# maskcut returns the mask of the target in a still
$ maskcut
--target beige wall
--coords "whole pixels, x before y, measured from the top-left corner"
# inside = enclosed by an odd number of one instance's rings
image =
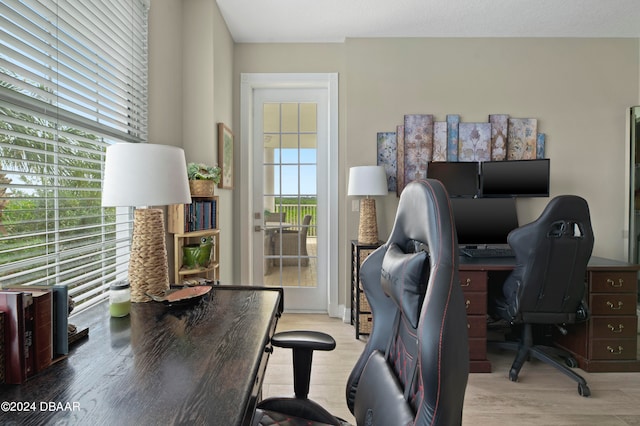
[[[348,241],[357,235],[358,214],[351,211],[345,192],[348,167],[376,162],[376,132],[393,131],[407,113],[431,113],[441,120],[448,114],[460,114],[463,121],[485,121],[490,113],[507,113],[513,117],[537,117],[541,131],[547,134],[547,157],[552,159],[551,196],[572,192],[584,197],[590,202],[596,236],[595,254],[624,260],[625,202],[625,110],[639,101],[639,43],[637,39],[349,39],[343,44],[237,44],[235,50],[235,87],[239,87],[239,74],[245,72],[317,72],[336,71],[340,73],[340,229],[340,304],[348,298]],[[379,230],[383,239],[387,236],[393,223],[397,201],[394,195],[378,200]],[[548,198],[518,200],[520,222],[532,221],[545,206]],[[235,123],[239,122],[239,96],[235,93]]]
[[[424,39],[348,40],[347,45],[347,166],[375,162],[375,132],[393,131],[405,113],[430,113],[442,121],[450,113],[460,114],[462,121],[486,121],[488,114],[505,113],[515,117],[538,118],[539,129],[547,135],[546,156],[551,159],[551,196],[568,193],[581,195],[589,201],[596,238],[595,254],[624,260],[625,198],[624,186],[626,109],[638,102],[638,39],[453,39]],[[518,200],[519,219],[522,223],[534,220],[548,202],[547,198]],[[379,204],[380,230],[384,237],[390,231],[397,202],[391,194]],[[358,216],[349,212],[348,233],[353,236]],[[367,148],[369,156],[361,156]]]
[[[184,148],[187,162],[218,163],[217,132],[217,122],[223,122],[232,127],[232,114],[233,42],[215,2],[208,0],[163,0],[163,2],[153,2],[150,10],[149,29],[149,142],[180,146]],[[233,191],[216,188],[215,194],[219,196],[219,227],[221,231],[221,247],[220,254],[221,282],[233,283],[233,239],[231,230],[233,226]],[[172,250],[173,246],[171,238],[168,245],[169,259],[173,259]]]
[[[240,74],[263,72],[339,72],[340,203],[340,304],[348,303],[348,241],[356,236],[358,217],[346,195],[346,181],[349,166],[375,163],[376,156],[376,132],[393,131],[407,113],[429,113],[442,120],[446,114],[460,114],[463,121],[486,121],[488,114],[505,113],[515,117],[537,117],[540,130],[547,134],[547,157],[551,159],[551,196],[572,192],[584,196],[590,204],[596,237],[595,255],[625,259],[625,187],[626,143],[625,130],[626,108],[640,103],[640,44],[638,39],[349,39],[343,44],[233,44],[215,3],[207,0],[167,0],[152,5],[150,29],[150,141],[184,146],[188,160],[217,161],[215,123],[222,120],[234,130],[236,142],[240,140],[239,99]],[[220,190],[223,244],[235,251],[222,250],[222,281],[232,281],[240,276],[238,245],[234,245],[232,235],[239,235],[232,205],[239,205],[238,187],[233,190]],[[382,238],[387,237],[393,222],[398,199],[391,194],[378,200],[379,229]],[[531,221],[540,213],[548,199],[519,199],[518,208],[521,222]]]

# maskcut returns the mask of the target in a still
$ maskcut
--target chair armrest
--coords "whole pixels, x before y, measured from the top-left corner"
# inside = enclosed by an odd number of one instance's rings
[[[329,335],[325,333],[313,331],[286,331],[274,334],[271,340],[273,346],[284,348],[289,348],[293,350],[294,391],[297,398],[306,399],[308,395],[313,354],[313,350],[330,351],[336,347],[336,341]]]
[[[272,337],[271,342],[273,346],[284,348],[316,350],[329,351],[335,349],[336,343],[334,339],[328,334],[320,332],[302,330],[304,331],[286,331],[277,333]]]

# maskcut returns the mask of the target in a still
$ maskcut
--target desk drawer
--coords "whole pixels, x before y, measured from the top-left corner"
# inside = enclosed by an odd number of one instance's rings
[[[468,333],[468,338],[486,338],[487,334],[486,319],[486,315],[467,315]]]
[[[591,294],[589,307],[592,315],[627,315],[634,316],[636,313],[636,294]]]
[[[469,356],[470,360],[485,360],[487,357],[487,343],[485,338],[469,338],[468,342],[469,346]]]
[[[612,271],[605,272],[590,272],[590,293],[637,293],[637,274],[634,272]]]
[[[592,328],[592,338],[605,338],[609,339],[624,338],[635,338],[637,331],[637,318],[634,316],[601,316],[591,318]]]
[[[608,360],[635,360],[637,355],[637,342],[635,337],[630,339],[591,339],[590,346],[591,359]]]
[[[465,292],[464,295],[465,302],[467,315],[482,314],[486,314],[487,310],[486,306],[487,304],[487,293],[481,293]]]
[[[470,292],[487,292],[487,273],[482,271],[459,271],[459,276],[460,284],[462,288],[465,293]]]

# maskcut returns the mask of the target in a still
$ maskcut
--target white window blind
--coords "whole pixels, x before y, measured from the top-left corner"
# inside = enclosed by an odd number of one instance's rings
[[[106,290],[112,281],[126,277],[132,221],[130,209],[101,208],[101,190],[105,147],[116,142],[145,142],[147,122],[147,0],[13,0],[0,3],[0,284],[4,287],[11,285],[66,285],[78,306],[87,306],[106,297]]]

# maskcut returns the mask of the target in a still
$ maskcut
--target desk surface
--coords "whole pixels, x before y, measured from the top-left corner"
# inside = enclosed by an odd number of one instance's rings
[[[240,425],[249,422],[255,408],[256,387],[260,387],[266,362],[265,351],[282,307],[281,291],[263,291],[255,287],[230,287],[220,286],[195,305],[188,307],[170,307],[154,302],[132,304],[131,316],[123,318],[110,318],[107,304],[103,303],[70,319],[80,328],[90,326],[89,338],[72,349],[68,357],[21,385],[0,385],[0,401],[12,401],[30,404],[22,412],[2,413],[2,420],[22,425],[33,424],[150,424],[213,424]]]
[[[460,256],[459,267],[460,270],[512,270],[515,266],[515,257],[497,258],[472,258],[464,256]],[[605,269],[610,271],[618,269],[623,270],[628,270],[632,268],[640,269],[640,265],[636,265],[625,262],[604,258],[594,256],[590,258],[587,269],[593,271],[601,269]]]

